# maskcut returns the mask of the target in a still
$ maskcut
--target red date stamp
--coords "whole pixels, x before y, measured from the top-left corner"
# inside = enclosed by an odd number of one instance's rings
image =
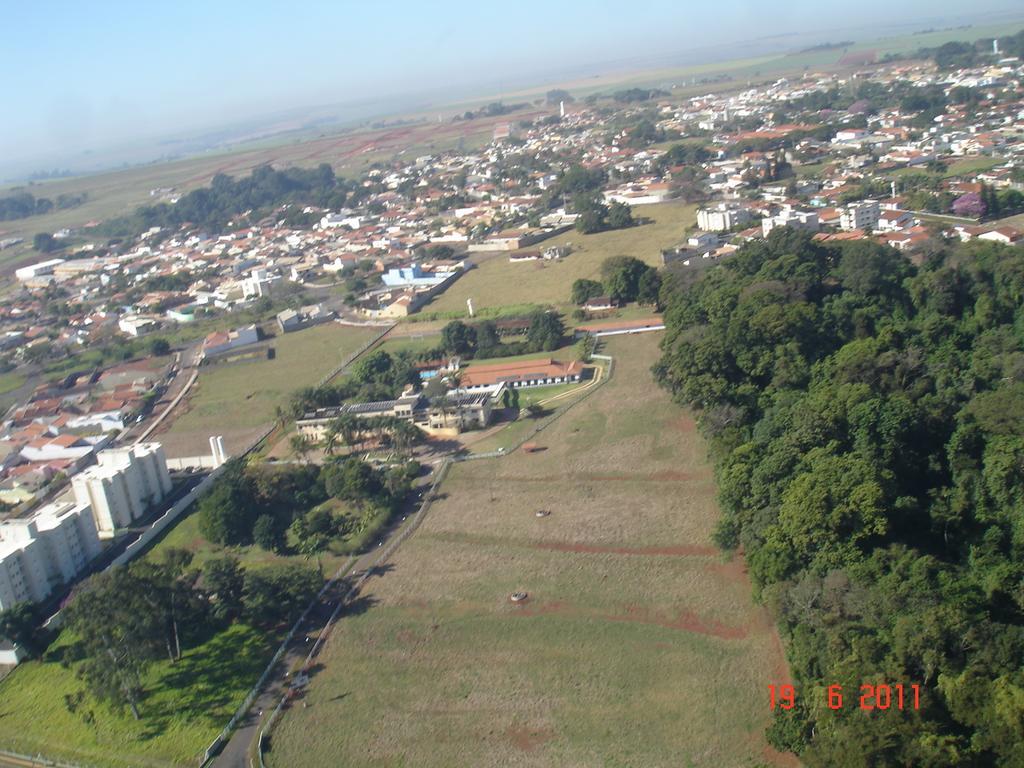
[[[901,683],[894,684],[861,684],[858,691],[845,692],[842,685],[836,684],[827,686],[824,693],[826,706],[832,710],[859,709],[865,711],[884,710],[920,710],[921,686],[917,684],[905,685]],[[777,685],[768,685],[770,709],[790,710],[796,706],[797,692],[794,686],[789,684]]]

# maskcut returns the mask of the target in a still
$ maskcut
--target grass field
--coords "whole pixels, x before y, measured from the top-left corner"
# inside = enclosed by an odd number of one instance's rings
[[[62,758],[82,764],[115,768],[165,768],[198,766],[200,754],[210,745],[262,671],[279,638],[243,625],[237,625],[186,651],[178,665],[163,661],[154,664],[146,679],[146,694],[141,706],[142,720],[134,721],[130,714],[116,712],[87,698],[75,714],[66,708],[63,696],[83,690],[73,668],[65,669],[59,661],[60,640],[41,661],[24,662],[0,683],[0,748],[27,754],[43,753],[49,758]],[[84,714],[91,710],[95,716],[94,725],[87,724]]]
[[[578,278],[600,279],[600,264],[607,258],[618,255],[634,256],[652,265],[661,266],[661,250],[681,242],[686,229],[695,224],[696,206],[676,203],[642,206],[634,211],[634,216],[652,219],[651,223],[632,228],[586,235],[571,231],[543,243],[544,247],[571,243],[573,249],[569,256],[556,262],[541,261],[521,263],[510,263],[506,254],[499,254],[488,259],[465,275],[425,308],[424,312],[449,312],[466,313],[466,299],[472,298],[474,307],[483,309],[515,304],[544,304],[565,305],[569,303],[571,285]]]
[[[273,422],[276,406],[284,406],[290,393],[303,387],[312,385],[379,331],[371,328],[358,328],[329,323],[295,333],[279,335],[272,343],[276,351],[275,359],[213,365],[203,368],[199,378],[169,429],[156,435],[171,456],[184,456],[208,453],[208,437],[222,433],[229,453],[237,452],[263,428]]]
[[[997,159],[985,156],[968,157],[957,160],[949,165],[944,176],[948,177],[964,175],[969,175],[990,169],[1005,162],[1003,159]]]
[[[793,763],[767,748],[762,732],[769,718],[763,686],[787,678],[781,649],[767,612],[753,607],[741,561],[725,562],[709,541],[717,514],[712,472],[691,416],[677,409],[650,379],[649,366],[657,359],[659,334],[615,339],[607,348],[617,359],[615,377],[537,437],[541,452],[455,465],[422,527],[397,552],[384,575],[367,583],[365,609],[340,619],[301,707],[290,709],[273,735],[270,766],[562,766],[737,766]],[[526,603],[513,605],[508,596],[519,589],[530,593]],[[552,510],[548,518],[536,518],[537,509]]]

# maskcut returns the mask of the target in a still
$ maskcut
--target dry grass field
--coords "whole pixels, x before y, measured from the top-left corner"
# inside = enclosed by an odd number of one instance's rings
[[[661,266],[661,250],[680,243],[687,229],[695,225],[697,206],[679,203],[664,203],[641,206],[634,211],[635,217],[651,219],[650,223],[627,229],[584,235],[573,230],[543,243],[538,248],[571,243],[573,249],[569,256],[557,262],[538,261],[512,264],[505,253],[488,258],[453,284],[450,288],[422,310],[426,313],[437,312],[467,313],[466,298],[472,298],[476,310],[533,303],[542,304],[569,305],[571,285],[578,278],[600,279],[600,266],[606,258],[619,255],[633,256],[655,266]]]
[[[269,763],[273,766],[567,766],[747,766],[789,763],[766,746],[762,733],[769,716],[764,686],[787,677],[781,649],[768,615],[753,604],[741,561],[724,561],[709,540],[717,513],[712,473],[693,420],[652,383],[648,367],[657,359],[658,334],[614,340],[607,349],[617,360],[613,379],[535,439],[543,451],[455,465],[421,529],[399,549],[383,576],[369,581],[361,608],[339,621],[305,697],[306,707],[291,707],[274,733]],[[508,596],[519,589],[530,593],[526,603],[512,604]]]

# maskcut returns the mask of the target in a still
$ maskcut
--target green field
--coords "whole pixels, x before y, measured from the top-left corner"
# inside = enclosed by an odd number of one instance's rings
[[[945,172],[944,176],[948,177],[964,175],[969,175],[990,169],[1005,162],[1006,161],[985,156],[968,157],[957,160],[950,164]]]
[[[76,713],[69,712],[63,696],[83,690],[73,668],[63,668],[58,657],[63,637],[41,661],[24,662],[0,683],[0,748],[25,754],[44,754],[49,758],[63,758],[84,765],[117,768],[146,768],[196,767],[203,752],[222,729],[266,665],[279,638],[243,625],[236,625],[189,650],[175,666],[164,660],[154,664],[146,678],[146,693],[141,706],[142,720],[134,721],[130,714],[113,711],[87,697]],[[95,723],[89,724],[84,715],[92,710]]]
[[[314,384],[360,346],[378,333],[380,329],[351,327],[330,323],[298,332],[280,335],[271,342],[276,352],[275,359],[210,365],[202,368],[199,378],[169,429],[156,435],[173,457],[209,453],[208,437],[215,434],[224,435],[229,454],[239,451],[259,432],[274,421],[276,407],[285,405],[289,395],[296,390]]]
[[[687,229],[695,224],[696,206],[675,203],[639,206],[633,216],[653,219],[650,223],[627,229],[584,235],[571,231],[543,243],[543,247],[571,244],[572,250],[569,256],[556,262],[540,261],[521,263],[510,263],[506,254],[498,254],[487,258],[478,268],[471,270],[423,310],[427,313],[440,312],[466,313],[466,300],[471,297],[475,308],[486,309],[515,304],[542,304],[569,305],[571,284],[578,278],[600,279],[600,264],[607,258],[618,255],[634,256],[652,265],[661,267],[661,250],[680,243]]]
[[[455,465],[423,525],[393,556],[388,572],[366,585],[367,609],[339,620],[301,707],[288,710],[272,738],[269,766],[445,766],[744,766],[794,763],[768,749],[762,735],[768,716],[764,685],[787,678],[785,663],[768,613],[754,607],[741,561],[725,561],[709,540],[718,513],[712,472],[692,417],[675,407],[649,377],[660,334],[615,339],[607,349],[617,359],[615,376],[535,439],[546,451]],[[525,604],[511,604],[509,594],[520,589],[530,594]],[[536,518],[538,508],[552,511],[550,517]]]

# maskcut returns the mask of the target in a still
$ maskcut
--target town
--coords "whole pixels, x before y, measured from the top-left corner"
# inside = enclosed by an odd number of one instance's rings
[[[710,78],[584,93],[553,87],[531,101],[506,100],[436,118],[446,127],[487,126],[485,139],[448,148],[396,152],[352,173],[321,163],[256,166],[248,176],[216,171],[200,185],[153,187],[143,204],[110,217],[25,238],[0,232],[0,254],[18,252],[0,314],[0,611],[21,623],[0,624],[0,666],[25,665],[2,684],[10,688],[39,664],[34,636],[58,636],[66,622],[89,643],[91,628],[73,604],[83,585],[122,571],[142,580],[145,565],[165,556],[167,607],[153,641],[174,665],[183,657],[175,614],[217,618],[214,639],[192,633],[185,645],[250,632],[266,646],[216,713],[224,723],[200,726],[165,764],[233,765],[256,742],[263,762],[265,711],[282,715],[280,754],[300,755],[295,703],[347,597],[403,542],[488,542],[492,533],[435,526],[411,537],[432,505],[451,513],[449,493],[512,515],[482,465],[499,460],[542,483],[575,460],[595,462],[573,488],[589,506],[604,492],[629,507],[606,482],[620,467],[603,463],[597,434],[651,393],[624,389],[632,376],[670,378],[655,356],[678,292],[744,253],[769,252],[784,239],[837,251],[859,242],[917,268],[935,263],[963,243],[1024,246],[1024,32],[978,40],[965,28],[964,40],[908,53],[848,57],[842,64],[772,77]],[[144,711],[142,661],[122,688],[81,673],[115,710]],[[574,537],[535,545],[556,552],[661,552],[653,539],[634,546],[576,543]],[[103,735],[66,705],[93,750],[56,749],[54,757],[89,760],[102,753]],[[269,562],[291,572],[293,589],[247,581]],[[0,193],[0,211],[43,203],[22,189]],[[533,525],[562,510],[525,490]],[[269,622],[256,596],[274,586],[281,613]],[[6,743],[0,726],[0,748],[17,755],[40,752],[36,741]],[[670,462],[645,476],[690,481],[700,470],[674,472]],[[732,637],[712,619],[685,620],[707,636]],[[224,573],[249,574],[229,608]],[[621,525],[615,516],[601,519],[598,539]],[[391,610],[402,602],[384,587],[379,599]],[[736,409],[720,409],[720,435]],[[668,399],[650,407],[658,415],[673,407]],[[265,683],[286,669],[278,690]],[[570,610],[557,600],[540,612]]]

